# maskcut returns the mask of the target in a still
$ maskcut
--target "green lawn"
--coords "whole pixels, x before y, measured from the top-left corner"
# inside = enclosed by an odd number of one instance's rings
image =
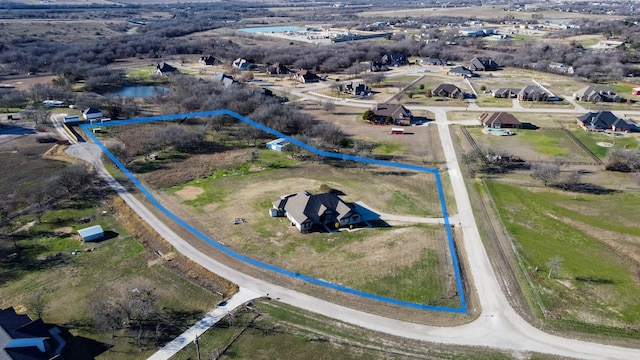
[[[524,141],[532,145],[536,151],[542,154],[554,156],[563,156],[567,154],[569,149],[565,148],[561,144],[562,141],[567,139],[567,135],[561,130],[544,130],[542,131],[538,130],[534,131],[528,130],[518,130],[516,136],[517,136]]]
[[[512,107],[513,103],[512,99],[501,98],[497,98],[492,96],[479,96],[476,100],[477,105],[481,107],[485,106],[486,107]]]
[[[640,288],[628,257],[614,250],[616,241],[636,249],[634,245],[625,244],[624,236],[640,237],[640,230],[632,220],[640,215],[640,208],[636,205],[640,199],[637,193],[614,193],[606,195],[566,194],[553,191],[531,191],[523,187],[488,181],[488,187],[496,204],[502,220],[523,258],[525,267],[534,281],[538,292],[551,316],[579,323],[611,324],[610,320],[620,327],[640,325]],[[550,280],[548,277],[549,260],[556,256],[563,258],[563,264]],[[601,234],[619,234],[607,236],[607,243],[601,240]],[[619,214],[616,216],[603,216],[603,214]]]
[[[588,132],[584,130],[577,125],[576,124],[566,125],[565,126],[579,141],[600,159],[604,159],[606,156],[609,148],[600,146],[596,143],[601,142],[611,143],[615,147],[622,148],[626,147],[632,149],[638,148],[639,141],[634,137],[630,135],[626,135],[623,137],[613,137],[604,133],[592,132]]]
[[[610,84],[610,88],[615,92],[620,95],[624,97],[630,97],[633,86],[617,83],[615,84]]]
[[[97,358],[140,359],[149,356],[154,350],[140,351],[134,339],[124,336],[112,338],[109,331],[102,332],[93,325],[92,315],[92,304],[98,300],[108,298],[112,293],[142,286],[156,289],[160,308],[171,310],[170,314],[183,314],[173,320],[185,329],[197,320],[201,314],[211,309],[220,298],[189,282],[159,263],[155,265],[149,263],[143,247],[124,230],[108,213],[109,209],[91,202],[78,201],[48,212],[42,217],[42,222],[33,227],[25,238],[17,242],[19,248],[19,262],[0,264],[2,274],[0,308],[11,306],[25,310],[34,316],[34,311],[30,304],[38,291],[43,291],[42,297],[45,304],[43,319],[48,323],[63,325],[75,336],[87,338],[101,343],[115,345],[112,349],[103,353]],[[65,227],[74,230],[97,224],[115,236],[101,242],[82,243],[68,234],[54,235],[53,230],[66,231]],[[93,351],[73,342],[67,349],[69,358],[79,358],[86,355],[85,351]],[[91,216],[92,222],[79,224],[77,219]],[[174,333],[183,329],[166,329]]]

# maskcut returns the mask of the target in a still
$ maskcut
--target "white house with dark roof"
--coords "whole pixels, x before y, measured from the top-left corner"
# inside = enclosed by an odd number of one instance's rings
[[[273,208],[269,210],[272,217],[287,217],[293,226],[303,233],[307,233],[317,229],[334,230],[343,227],[347,227],[362,221],[361,215],[355,211],[353,205],[345,202],[337,195],[333,193],[326,193],[314,195],[306,191],[284,196],[273,203]]]

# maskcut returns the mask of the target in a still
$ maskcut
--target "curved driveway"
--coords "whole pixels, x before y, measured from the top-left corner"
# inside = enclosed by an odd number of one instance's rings
[[[537,352],[584,359],[640,359],[640,350],[567,339],[548,334],[531,326],[511,308],[499,285],[479,235],[450,134],[446,114],[447,109],[428,107],[430,111],[434,112],[455,196],[464,238],[464,246],[470,266],[467,275],[471,275],[482,307],[481,315],[472,323],[454,327],[439,327],[416,324],[375,315],[342,306],[260,280],[237,271],[208,257],[187,243],[154,215],[110,175],[102,165],[100,149],[94,144],[84,143],[71,145],[68,152],[94,164],[101,175],[127,203],[137,213],[181,253],[211,271],[245,288],[260,294],[268,294],[282,302],[375,331],[417,340],[457,345],[488,347],[518,352]],[[537,109],[538,112],[574,112],[577,110],[561,111],[552,111]]]

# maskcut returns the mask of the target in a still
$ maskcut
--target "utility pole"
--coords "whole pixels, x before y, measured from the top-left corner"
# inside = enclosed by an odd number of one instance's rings
[[[196,347],[197,355],[198,360],[201,360],[200,352],[199,348],[198,337],[197,334],[194,340],[194,343]]]

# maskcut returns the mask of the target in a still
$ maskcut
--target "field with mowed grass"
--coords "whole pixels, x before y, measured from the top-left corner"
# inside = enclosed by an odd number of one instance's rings
[[[11,220],[0,238],[0,308],[14,307],[19,313],[27,313],[34,318],[41,317],[47,323],[61,327],[68,343],[63,352],[64,357],[69,359],[102,358],[134,359],[145,358],[155,350],[156,341],[166,341],[191,325],[220,300],[219,296],[187,279],[172,267],[178,260],[177,255],[167,251],[161,256],[144,246],[126,230],[133,224],[138,231],[143,228],[128,211],[132,212],[97,183],[93,184],[91,190],[63,198],[47,207],[36,206],[31,194],[38,192],[43,182],[54,186],[50,179],[58,175],[68,164],[43,158],[43,153],[52,145],[38,143],[35,139],[36,135],[29,135],[0,144],[0,160],[5,171],[0,172],[0,187],[3,200],[12,199],[1,204]],[[157,307],[153,310],[165,320],[145,320],[145,326],[155,327],[155,322],[164,324],[157,340],[146,329],[139,342],[121,323],[113,329],[107,329],[96,314],[96,304],[113,301],[119,296],[126,297],[134,289],[152,289]],[[77,230],[98,224],[106,231],[103,241],[82,243],[76,234]],[[126,225],[118,218],[126,213]],[[38,216],[33,209],[42,209]]]
[[[453,272],[445,228],[441,225],[420,224],[413,221],[402,222],[373,219],[371,228],[363,224],[350,231],[301,233],[285,218],[271,217],[268,210],[273,207],[272,203],[287,194],[304,191],[316,194],[331,191],[338,193],[346,202],[361,202],[381,213],[415,217],[438,218],[443,217],[434,175],[375,166],[360,167],[353,164],[341,164],[290,160],[286,154],[266,150],[260,156],[263,167],[240,165],[235,170],[217,171],[208,178],[194,180],[168,190],[163,197],[174,209],[203,228],[212,237],[244,255],[305,275],[376,294],[418,303],[456,307],[455,282],[448,281]],[[279,163],[279,167],[265,166],[264,161]],[[236,224],[236,219],[245,219],[242,223]]]
[[[501,151],[518,156],[524,160],[533,161],[550,161],[559,158],[572,162],[591,162],[593,161],[587,152],[586,152],[561,129],[539,129],[535,130],[525,129],[508,129],[516,135],[510,136],[499,136],[483,133],[482,127],[466,127],[467,131],[469,132],[476,143],[481,147],[486,147]]]
[[[572,124],[565,126],[581,143],[600,159],[604,159],[606,157],[608,150],[612,147],[634,149],[638,148],[640,137],[634,134],[624,134],[624,136],[613,136],[605,133],[597,132],[588,132],[576,125]],[[611,145],[611,147],[602,146],[602,143],[607,143],[607,145]]]
[[[640,232],[636,220],[640,215],[640,193],[616,191],[601,195],[567,193],[546,188],[509,185],[498,181],[488,181],[487,186],[509,235],[515,243],[524,263],[525,270],[533,280],[535,293],[541,298],[549,320],[556,321],[560,327],[638,338],[638,333],[628,329],[637,328],[640,324],[640,281],[638,274],[640,259]]]

